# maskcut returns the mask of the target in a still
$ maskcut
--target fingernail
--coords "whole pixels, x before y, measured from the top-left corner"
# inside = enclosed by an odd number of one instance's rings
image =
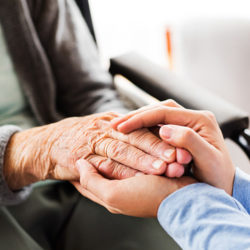
[[[175,153],[175,150],[173,149],[168,149],[164,151],[164,155],[167,159],[171,159],[172,158],[174,153]]]
[[[171,127],[167,126],[163,126],[162,128],[161,126],[160,132],[161,136],[167,139],[169,139],[172,135],[172,133],[173,129]]]
[[[146,175],[142,172],[138,172],[134,175],[137,176],[139,176]]]
[[[156,169],[160,169],[161,167],[164,163],[162,160],[157,160],[153,162],[152,166]]]

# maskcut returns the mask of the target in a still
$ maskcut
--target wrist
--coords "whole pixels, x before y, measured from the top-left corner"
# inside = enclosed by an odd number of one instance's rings
[[[187,186],[191,185],[192,184],[198,183],[198,181],[196,179],[189,177],[184,176],[179,178],[169,179],[172,182],[171,185],[169,185],[167,193],[161,197],[159,204],[158,202],[157,210],[155,215],[157,215],[159,209],[164,200],[170,196],[174,195],[174,194]]]
[[[18,190],[32,183],[42,180],[46,179],[43,169],[45,169],[41,159],[44,159],[43,155],[45,152],[44,147],[44,143],[40,143],[42,138],[41,133],[42,126],[38,128],[30,129],[25,131],[19,132],[13,135],[10,139],[5,152],[4,161],[3,173],[8,186],[12,190]]]

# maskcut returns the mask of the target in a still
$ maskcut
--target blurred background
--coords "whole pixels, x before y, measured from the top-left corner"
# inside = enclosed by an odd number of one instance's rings
[[[181,77],[201,85],[250,113],[250,4],[249,0],[156,0],[90,0],[90,6],[100,54],[103,62],[106,66],[109,58],[120,55],[131,50],[140,53],[161,66],[172,70]],[[235,164],[250,173],[249,161],[242,151],[230,141],[226,140]]]

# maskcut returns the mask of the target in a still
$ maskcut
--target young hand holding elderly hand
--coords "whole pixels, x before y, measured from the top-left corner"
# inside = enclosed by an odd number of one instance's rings
[[[224,189],[227,193],[232,194],[233,183],[235,170],[225,145],[223,137],[215,118],[213,114],[207,111],[195,111],[185,109],[173,101],[167,101],[156,105],[145,107],[122,117],[112,120],[112,126],[117,130],[126,134],[143,127],[150,127],[165,124],[160,129],[160,135],[163,140],[169,144],[179,148],[185,148],[192,154],[194,163],[193,173],[197,180],[210,184],[216,187]],[[75,182],[74,184],[81,193],[98,203],[104,206],[112,212],[138,216],[156,216],[158,208],[163,199],[177,190],[185,186],[196,182],[195,178],[185,177],[172,179],[160,176],[147,175],[135,177],[123,180],[109,180],[103,177],[87,161],[79,160],[78,165],[81,178],[80,183]],[[177,171],[173,165],[172,170],[167,169],[165,173]]]
[[[185,109],[175,102],[169,99],[168,101],[162,102],[161,105],[148,106],[113,121],[113,127],[116,127],[119,132],[128,133],[142,127],[148,127],[160,124],[168,124],[160,128],[160,135],[163,140],[169,144],[178,147],[185,148],[192,154],[194,162],[193,175],[200,181],[205,182],[216,187],[224,189],[227,193],[231,194],[232,192],[233,182],[235,170],[226,147],[223,136],[214,116],[210,111],[197,111]]]

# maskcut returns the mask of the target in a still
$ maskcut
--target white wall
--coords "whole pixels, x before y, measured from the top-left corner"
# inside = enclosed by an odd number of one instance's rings
[[[142,53],[157,62],[166,65],[164,33],[165,27],[174,23],[177,23],[186,18],[193,17],[245,17],[250,18],[250,4],[249,0],[90,0],[91,8],[97,35],[99,42],[99,47],[101,52],[104,57],[110,57],[124,52],[128,50],[135,50]]]
[[[239,19],[250,21],[250,0],[149,0],[90,0],[91,8],[100,51],[103,60],[121,54],[127,51],[134,50],[149,58],[157,63],[167,67],[168,63],[166,54],[165,31],[167,26],[174,27],[180,25],[190,19],[204,19],[208,18],[213,19]],[[250,102],[249,97],[250,91],[250,73],[242,73],[242,77],[232,79],[235,75],[230,76],[227,73],[233,74],[232,69],[224,71],[217,70],[215,71],[213,65],[205,64],[206,68],[199,67],[199,73],[196,68],[190,68],[187,58],[183,59],[183,50],[179,49],[180,57],[175,69],[178,74],[195,81],[214,91],[235,104],[244,108],[250,113]],[[230,142],[227,143],[235,164],[250,172],[249,161],[242,152]],[[244,68],[246,72],[250,72],[250,56],[245,58],[245,63],[242,68]],[[207,74],[210,77],[202,77]],[[236,63],[232,61],[232,66]],[[246,40],[245,44],[249,43]]]

